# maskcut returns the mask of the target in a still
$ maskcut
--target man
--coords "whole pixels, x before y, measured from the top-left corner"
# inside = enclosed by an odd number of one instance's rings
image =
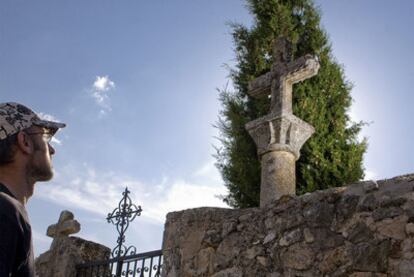
[[[37,181],[49,181],[53,176],[51,157],[56,152],[50,143],[53,136],[59,128],[64,128],[65,124],[40,119],[32,110],[18,103],[0,103],[0,110],[0,277],[35,277],[31,229],[26,210],[25,205],[34,192],[34,186]]]

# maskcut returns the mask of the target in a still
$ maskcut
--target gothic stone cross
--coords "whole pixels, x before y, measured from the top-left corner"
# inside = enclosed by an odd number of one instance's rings
[[[316,75],[319,69],[319,63],[317,59],[310,55],[306,55],[296,60],[292,61],[292,45],[284,38],[278,38],[275,42],[273,48],[273,55],[274,63],[272,64],[271,71],[257,78],[249,83],[249,94],[254,97],[262,97],[271,94],[270,114],[247,123],[245,127],[254,140],[257,146],[258,154],[261,160],[261,181],[260,206],[263,207],[284,195],[295,194],[296,181],[295,176],[295,163],[300,155],[300,148],[313,133],[314,129],[311,125],[293,115],[292,108],[292,88],[294,84]]]
[[[316,75],[319,69],[319,64],[317,59],[310,55],[306,55],[296,60],[291,61],[292,53],[292,45],[286,38],[277,38],[273,46],[273,57],[274,61],[270,72],[260,76],[249,83],[249,94],[254,97],[263,97],[271,94],[271,102],[270,113],[278,115],[292,114],[292,88],[293,84],[297,83]]]
[[[68,211],[62,211],[60,215],[59,220],[57,224],[54,224],[48,227],[47,232],[47,236],[51,237],[55,239],[57,238],[69,236],[71,234],[78,233],[80,230],[80,226],[79,222],[74,219],[74,216],[72,212]]]

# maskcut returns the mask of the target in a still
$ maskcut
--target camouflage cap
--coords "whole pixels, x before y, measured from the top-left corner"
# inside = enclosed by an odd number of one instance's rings
[[[8,137],[32,126],[44,127],[55,131],[66,126],[64,123],[60,123],[46,120],[42,120],[37,114],[27,107],[21,104],[12,102],[6,103],[0,103],[0,141]]]

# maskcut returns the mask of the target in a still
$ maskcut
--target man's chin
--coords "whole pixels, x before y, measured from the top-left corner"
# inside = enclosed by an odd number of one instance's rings
[[[36,179],[37,179],[38,182],[44,182],[49,181],[53,178],[54,174],[53,171],[46,173],[45,171],[44,174],[38,175]]]

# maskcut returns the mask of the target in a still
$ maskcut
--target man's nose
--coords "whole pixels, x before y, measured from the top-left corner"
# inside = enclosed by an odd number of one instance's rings
[[[51,145],[49,142],[48,146],[50,155],[54,155],[55,151],[55,150]]]

